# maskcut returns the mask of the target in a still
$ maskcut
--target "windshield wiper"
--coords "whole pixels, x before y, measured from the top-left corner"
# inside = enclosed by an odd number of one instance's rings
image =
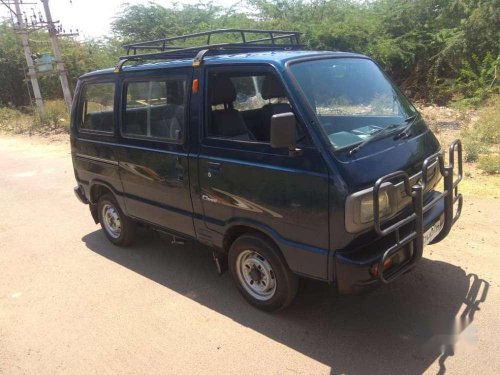
[[[352,155],[357,152],[363,147],[367,144],[379,139],[383,138],[390,134],[394,132],[394,130],[401,127],[401,125],[399,124],[392,124],[388,126],[373,133],[372,137],[368,138],[349,151],[349,155]]]
[[[417,121],[417,120],[419,117],[418,113],[412,115],[405,119],[405,122],[409,122],[407,126],[399,133],[397,134],[396,139],[404,138],[409,137],[411,133],[409,133],[409,131]]]

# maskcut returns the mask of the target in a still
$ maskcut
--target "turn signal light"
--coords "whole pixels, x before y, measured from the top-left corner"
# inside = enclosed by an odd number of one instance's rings
[[[198,79],[194,79],[192,82],[192,93],[197,93],[198,91],[199,85],[199,81]]]
[[[392,258],[389,258],[384,261],[383,267],[383,271],[387,270],[388,269],[393,266],[393,263]],[[372,269],[372,273],[374,276],[378,276],[379,272],[379,266],[377,263]]]

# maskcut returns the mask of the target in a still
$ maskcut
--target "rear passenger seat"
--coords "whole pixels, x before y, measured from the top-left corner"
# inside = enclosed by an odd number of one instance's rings
[[[150,126],[151,136],[172,139],[178,139],[180,130],[182,132],[182,125],[184,121],[184,106],[173,104],[167,104],[169,105],[155,106],[150,108]],[[127,110],[124,123],[124,130],[126,134],[141,135],[147,136],[147,126],[148,108],[140,108],[138,109],[131,109]]]
[[[151,110],[151,135],[153,136],[174,139],[179,139],[179,133],[182,129],[181,125],[184,121],[184,107],[176,104],[167,104],[169,105],[158,107],[153,107]]]
[[[110,128],[112,128],[112,124],[114,124],[114,114],[112,110],[108,112],[104,112],[88,113],[85,117],[84,121],[83,128],[88,130],[103,131],[109,131]]]

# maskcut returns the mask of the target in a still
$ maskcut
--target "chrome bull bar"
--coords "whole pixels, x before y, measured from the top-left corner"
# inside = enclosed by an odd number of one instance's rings
[[[443,200],[444,206],[444,220],[443,227],[437,236],[430,243],[437,243],[447,236],[453,225],[460,216],[463,204],[463,197],[458,191],[458,185],[462,180],[463,175],[462,162],[462,145],[459,139],[450,144],[448,151],[448,162],[446,166],[443,152],[436,153],[425,159],[422,168],[422,182],[411,186],[408,174],[403,171],[397,171],[382,177],[376,181],[373,191],[374,230],[381,236],[386,236],[395,232],[396,242],[386,250],[381,257],[378,264],[378,277],[382,283],[388,283],[415,266],[418,260],[422,257],[424,245],[424,214]],[[413,212],[404,218],[383,228],[383,224],[391,219],[381,219],[379,208],[380,191],[383,185],[389,182],[396,183],[402,182],[406,195],[411,197],[412,201]],[[429,182],[428,174],[430,166],[434,166],[438,162],[438,169],[443,178],[443,191],[424,205],[423,198],[423,193]],[[384,264],[388,259],[402,248],[410,243],[413,247],[413,252],[408,260],[395,271],[386,276],[384,272]],[[413,229],[402,238],[399,230],[413,222]],[[455,165],[457,165],[456,179],[454,173]],[[458,202],[456,212],[453,206]]]

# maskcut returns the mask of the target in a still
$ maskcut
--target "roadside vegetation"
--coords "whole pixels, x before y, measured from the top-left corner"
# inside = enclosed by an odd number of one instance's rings
[[[64,100],[54,99],[45,101],[46,116],[42,121],[39,115],[35,108],[30,106],[17,107],[9,106],[0,106],[0,132],[15,134],[40,135],[49,134],[68,133],[69,129],[69,118]]]
[[[478,112],[478,119],[474,122],[470,121],[462,130],[462,138],[465,145],[465,160],[468,162],[478,162],[479,168],[488,174],[500,174],[500,126],[499,122],[500,114],[500,96],[496,96],[487,101],[483,107]]]
[[[112,35],[98,40],[82,40],[64,39],[63,56],[73,87],[79,75],[92,70],[114,66],[123,52],[121,47],[124,43],[221,28],[294,29],[302,32],[302,42],[310,49],[353,51],[369,55],[377,60],[402,89],[423,108],[448,106],[452,113],[460,127],[453,132],[463,138],[466,161],[490,174],[499,174],[499,147],[500,83],[498,77],[500,66],[500,8],[498,0],[382,0],[365,1],[344,0],[247,0],[230,8],[219,7],[209,1],[193,5],[175,4],[167,7],[158,4],[134,5],[125,4],[118,12],[112,24]],[[40,82],[47,108],[47,117],[41,122],[32,107],[24,75],[25,62],[19,40],[6,19],[0,25],[0,130],[18,133],[62,132],[67,130],[68,120],[61,97],[59,81],[56,76],[43,75]],[[46,33],[31,33],[30,38],[35,54],[51,51]],[[445,135],[451,132],[431,120],[434,131]],[[215,36],[213,43],[230,41]],[[205,40],[200,40],[196,44],[204,44]]]
[[[458,108],[450,106],[438,106],[427,103],[417,103],[417,107],[424,117],[429,126],[444,147],[456,138],[460,138],[464,148],[463,152],[465,180],[461,185],[461,189],[465,189],[472,195],[483,195],[500,197],[500,128],[498,119],[500,118],[500,95],[496,95],[486,100],[479,108]]]

